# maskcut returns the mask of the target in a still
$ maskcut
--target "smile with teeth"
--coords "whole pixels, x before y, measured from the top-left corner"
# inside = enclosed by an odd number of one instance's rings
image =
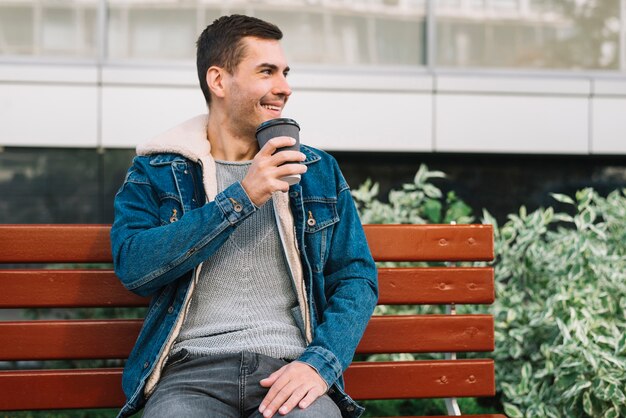
[[[280,107],[271,105],[262,105],[262,107],[267,108],[265,109],[276,111],[280,111],[281,109]]]

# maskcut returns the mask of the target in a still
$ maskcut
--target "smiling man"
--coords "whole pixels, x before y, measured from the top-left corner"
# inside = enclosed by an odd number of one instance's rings
[[[255,136],[257,125],[280,116],[292,92],[287,81],[289,68],[280,43],[283,34],[276,26],[252,17],[236,15],[219,18],[204,30],[197,42],[197,67],[200,84],[209,109],[208,115],[197,116],[137,147],[137,155],[115,200],[115,220],[111,233],[116,275],[130,291],[152,298],[145,322],[124,370],[123,389],[128,399],[119,416],[130,416],[145,406],[144,417],[270,417],[276,415],[295,417],[359,417],[364,410],[344,393],[342,374],[349,364],[377,300],[376,270],[347,184],[332,156],[304,145],[300,151],[275,151],[296,142],[291,138],[278,136],[259,149]],[[301,183],[290,186],[280,178],[300,173]]]

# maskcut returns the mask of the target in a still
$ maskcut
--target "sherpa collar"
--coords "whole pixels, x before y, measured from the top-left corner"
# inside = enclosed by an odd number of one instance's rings
[[[203,114],[190,119],[163,133],[137,146],[136,150],[137,154],[142,156],[167,153],[178,154],[183,156],[195,162],[199,162],[202,158],[206,158],[210,153],[210,143],[207,138],[207,134],[208,114]]]

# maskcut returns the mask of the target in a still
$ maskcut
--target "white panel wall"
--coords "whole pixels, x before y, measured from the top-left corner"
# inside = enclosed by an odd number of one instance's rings
[[[297,120],[301,126],[301,142],[326,150],[399,151],[430,151],[432,147],[432,100],[430,95],[417,93],[403,94],[388,92],[331,92],[295,91],[286,108],[284,114]]]
[[[186,87],[182,88],[157,88],[153,87],[105,86],[102,90],[102,146],[109,148],[127,148],[132,147],[198,114],[207,112],[202,94],[199,89]]]
[[[97,111],[98,95],[96,86],[33,84],[0,84],[0,145],[5,146],[75,147],[97,147],[98,143],[97,126],[98,109]]]
[[[594,97],[592,100],[592,137],[593,139],[591,152],[598,154],[626,154],[626,80],[612,80],[598,80],[594,82]]]
[[[44,66],[5,64],[0,66],[0,146],[84,147],[96,147],[98,143],[98,131],[97,127],[98,113],[97,68],[89,65],[52,65]]]
[[[488,96],[478,95],[438,95],[437,100],[437,135],[436,150],[446,152],[528,153],[550,153],[583,154],[588,152],[588,100],[581,98],[529,97]]]
[[[451,152],[524,153],[549,153],[584,154],[589,152],[589,95],[590,83],[587,79],[562,79],[499,77],[480,77],[442,76],[437,78],[436,115],[436,151]]]

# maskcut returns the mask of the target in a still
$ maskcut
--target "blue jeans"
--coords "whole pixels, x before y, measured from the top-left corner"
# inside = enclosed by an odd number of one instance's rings
[[[206,356],[192,356],[185,349],[170,359],[154,392],[148,400],[144,410],[143,418],[169,418],[175,416],[188,418],[203,417],[262,418],[257,408],[269,390],[260,385],[260,381],[289,362],[259,354],[247,352]],[[323,395],[305,409],[295,408],[284,417],[295,418],[341,418],[340,410],[328,395]],[[282,417],[278,412],[275,417]]]

